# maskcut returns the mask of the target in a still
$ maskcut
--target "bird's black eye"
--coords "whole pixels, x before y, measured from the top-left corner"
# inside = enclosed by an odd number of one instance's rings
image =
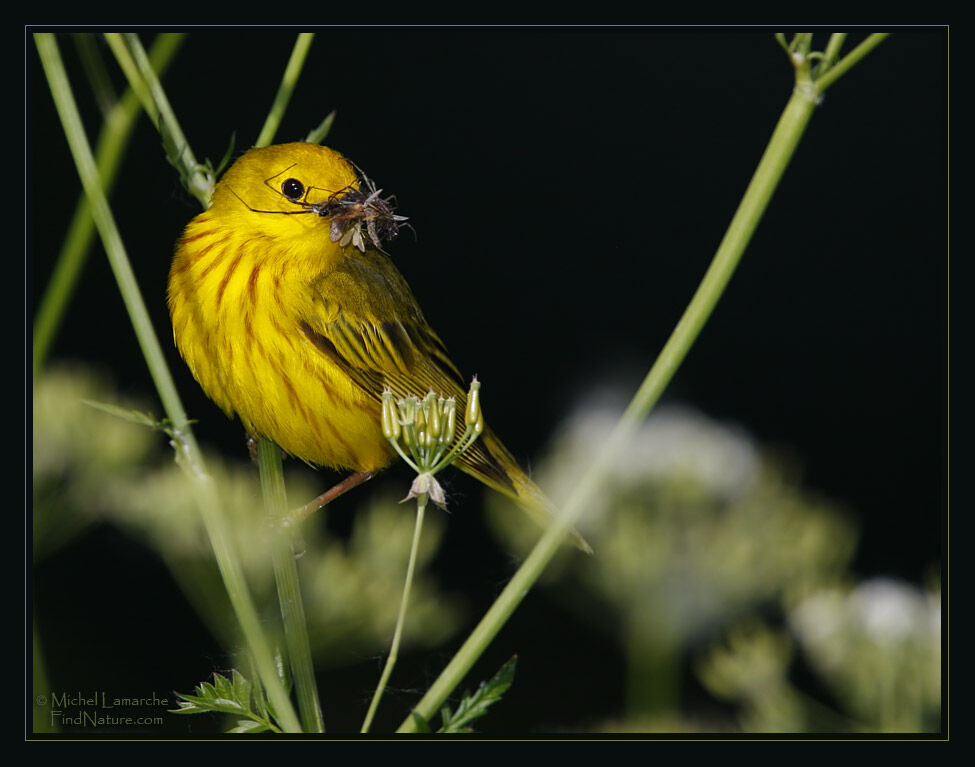
[[[282,194],[291,201],[298,201],[303,195],[305,190],[303,185],[298,179],[290,178],[284,181],[281,186]]]

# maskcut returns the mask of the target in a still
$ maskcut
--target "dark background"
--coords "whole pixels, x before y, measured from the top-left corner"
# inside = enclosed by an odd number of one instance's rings
[[[393,257],[463,371],[480,375],[494,428],[519,457],[537,456],[563,415],[590,387],[614,375],[637,384],[668,337],[718,245],[792,88],[792,68],[770,31],[337,28],[319,30],[277,141],[299,140],[333,108],[338,116],[326,143],[349,156],[397,200],[416,228],[391,246]],[[665,395],[746,426],[762,444],[784,446],[802,461],[806,485],[850,508],[860,525],[857,575],[892,575],[919,582],[942,565],[947,489],[947,35],[945,30],[898,30],[832,88],[816,113],[722,301]],[[48,659],[52,684],[62,689],[104,688],[111,678],[133,690],[189,689],[220,665],[221,649],[207,635],[154,559],[110,528],[99,528],[31,573],[42,635],[57,637]],[[530,595],[465,684],[472,686],[517,651],[522,665],[508,701],[483,721],[483,732],[526,732],[554,726],[579,727],[621,711],[622,666],[611,638],[575,623],[539,596]],[[234,131],[240,151],[256,139],[294,41],[292,30],[193,30],[164,78],[170,101],[197,156],[218,160]],[[141,120],[111,200],[120,229],[199,439],[242,458],[242,432],[205,399],[172,348],[164,295],[173,242],[199,205],[181,189],[149,122]],[[80,188],[29,34],[26,39],[27,331]],[[111,370],[121,390],[154,395],[105,257],[96,247],[51,356],[95,362]],[[454,477],[471,513],[453,514],[440,567],[446,583],[482,614],[513,565],[488,537],[479,518],[477,487]],[[377,728],[393,727],[450,656],[449,649],[402,660]],[[379,667],[372,658],[351,669],[323,674],[322,687],[369,696]],[[59,43],[91,130],[98,119],[69,38]],[[333,729],[352,729],[362,716],[355,699],[352,712],[325,711]],[[597,657],[604,661],[587,676],[567,680],[565,669]],[[208,731],[203,719],[183,720],[184,731]],[[865,36],[854,31],[845,52]]]

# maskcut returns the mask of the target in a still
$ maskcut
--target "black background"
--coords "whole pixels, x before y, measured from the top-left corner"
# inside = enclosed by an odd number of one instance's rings
[[[564,413],[594,384],[621,375],[633,389],[658,353],[708,265],[792,89],[792,69],[770,30],[320,28],[276,141],[299,140],[333,108],[338,115],[326,143],[349,156],[398,201],[418,233],[399,238],[390,252],[462,370],[481,377],[493,427],[521,458],[539,454]],[[802,460],[806,485],[850,508],[862,530],[855,571],[921,580],[942,564],[947,478],[947,33],[935,30],[898,30],[826,93],[721,303],[665,395],[745,426],[764,444],[785,446]],[[99,528],[33,572],[41,633],[54,638],[48,661],[52,684],[63,689],[104,688],[109,678],[139,690],[189,689],[221,664],[221,652],[182,601],[161,565],[110,528]],[[621,711],[622,666],[612,637],[573,622],[541,597],[530,595],[466,682],[469,687],[518,652],[520,675],[507,700],[481,724],[486,733],[587,726]],[[256,139],[294,41],[292,29],[193,29],[164,79],[170,101],[197,156],[219,159],[234,131],[240,151]],[[199,206],[180,187],[149,122],[141,120],[111,200],[123,238],[199,439],[243,459],[241,430],[206,400],[173,349],[163,293],[174,241]],[[80,188],[29,34],[26,39],[27,331]],[[152,396],[152,387],[104,255],[95,248],[53,351],[53,358],[83,359],[110,369],[121,389]],[[452,478],[472,513],[452,514],[440,571],[481,615],[512,566],[480,523],[477,486]],[[393,727],[450,656],[444,653],[404,658],[377,727]],[[351,689],[351,703],[325,711],[332,730],[355,729],[379,668],[370,658],[354,668],[322,675],[323,690]],[[58,39],[91,132],[98,119],[69,38]],[[183,731],[208,731],[203,720],[182,719]],[[866,33],[852,32],[846,51]]]

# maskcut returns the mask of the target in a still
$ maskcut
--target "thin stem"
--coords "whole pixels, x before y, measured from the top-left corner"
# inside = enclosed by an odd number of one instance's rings
[[[83,69],[94,94],[97,103],[104,119],[106,120],[111,110],[116,106],[117,100],[112,84],[105,67],[103,58],[96,42],[96,35],[89,33],[75,33],[72,37]]]
[[[832,66],[838,56],[847,36],[847,33],[833,33],[830,37],[822,60],[816,69],[817,74],[824,72]]]
[[[275,669],[272,653],[261,629],[260,620],[251,598],[214,483],[208,474],[151,323],[101,184],[100,180],[54,37],[46,33],[36,34],[34,38],[56,107],[108,258],[131,321],[169,421],[178,462],[188,474],[227,591],[269,697],[285,730],[299,732],[300,725]]]
[[[398,651],[412,584],[425,508],[427,500],[427,494],[420,494],[417,500],[417,514],[407,571],[400,607],[390,651],[382,674],[361,729],[361,733],[367,733],[371,725],[375,712],[398,657]]]
[[[159,122],[159,111],[153,99],[148,84],[140,74],[139,69],[121,33],[105,33],[104,39],[115,56],[117,63],[125,75],[131,90],[139,100],[144,110],[153,124],[158,128]]]
[[[258,459],[261,483],[267,517],[272,533],[272,560],[289,661],[296,688],[299,711],[305,732],[324,732],[324,723],[318,695],[296,562],[293,547],[293,535],[280,523],[288,514],[280,448],[272,441],[262,436],[258,445]]]
[[[833,66],[815,81],[816,88],[820,94],[824,93],[827,89],[886,38],[890,33],[873,33],[842,59]]]
[[[34,319],[33,330],[32,367],[34,376],[38,375],[60,326],[86,260],[94,230],[94,223],[87,197],[82,193],[78,202],[63,245]],[[96,144],[95,159],[102,187],[107,193],[113,187],[121,159],[127,146],[139,113],[139,101],[131,87],[108,112]],[[167,67],[183,38],[182,34],[160,34],[155,39],[149,58],[154,69],[161,74]]]
[[[196,159],[177,120],[166,95],[136,34],[128,33],[119,38],[118,32],[105,35],[130,83],[143,101],[147,112],[171,148],[171,160],[179,164],[188,189],[200,202],[204,208],[208,207],[214,184],[213,176]]]
[[[314,33],[300,33],[297,38],[281,82],[270,111],[260,133],[255,146],[260,147],[269,145],[273,139],[295,87],[314,37]]]
[[[414,470],[419,473],[421,471],[414,461],[412,459],[403,449],[398,443],[397,441],[392,441],[391,444],[398,453],[404,462]]]
[[[325,138],[329,132],[334,121],[336,112],[333,110],[328,114],[318,126],[310,131],[304,140],[310,143],[321,143]]]
[[[541,574],[575,523],[599,492],[608,469],[653,407],[696,339],[724,290],[796,147],[816,105],[804,89],[796,88],[789,100],[738,208],[704,278],[656,361],[603,447],[596,455],[572,492],[562,513],[546,531],[512,579],[458,652],[418,704],[415,710],[428,720],[466,674]],[[416,732],[416,721],[410,715],[400,726],[399,732]]]

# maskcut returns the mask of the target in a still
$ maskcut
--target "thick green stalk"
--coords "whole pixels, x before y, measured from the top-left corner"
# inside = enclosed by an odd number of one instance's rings
[[[748,187],[706,274],[662,351],[607,441],[578,482],[560,516],[547,530],[493,605],[414,710],[428,720],[463,678],[541,574],[578,519],[600,491],[607,471],[653,407],[693,344],[724,290],[806,127],[817,101],[807,82],[798,81]],[[399,732],[416,732],[416,721],[410,716],[400,725]]]
[[[293,546],[295,527],[283,523],[289,514],[287,504],[280,449],[272,440],[262,437],[258,447],[260,476],[266,512],[274,529],[273,556],[274,574],[291,670],[295,682],[300,716],[306,732],[325,732],[325,727],[315,677],[297,567],[294,557]],[[302,32],[298,37],[270,111],[255,146],[266,146],[272,141],[282,118],[300,74],[314,35]]]
[[[300,715],[305,732],[324,732],[324,723],[318,695],[293,545],[292,529],[281,524],[288,512],[280,449],[273,441],[262,437],[258,445],[258,459],[264,503],[271,531],[273,567],[289,662],[295,684]]]
[[[38,374],[45,361],[75,288],[88,254],[94,226],[87,197],[82,194],[77,205],[63,245],[34,319],[33,327],[32,368],[34,376]],[[108,193],[114,184],[118,168],[139,114],[139,100],[130,88],[108,112],[96,143],[95,158],[103,189]],[[168,65],[183,38],[182,34],[159,34],[156,39],[149,56],[153,68],[161,74]]]
[[[368,733],[378,705],[394,666],[398,658],[398,651],[409,600],[418,550],[427,498],[427,494],[420,494],[417,499],[417,514],[412,541],[405,583],[391,647],[385,666],[361,729],[361,733]]]
[[[36,34],[34,38],[56,107],[100,235],[136,335],[170,423],[177,460],[189,475],[211,544],[231,601],[269,697],[285,731],[300,731],[300,725],[276,671],[271,650],[262,632],[259,617],[252,601],[214,483],[206,472],[203,460],[160,347],[105,195],[54,38],[49,34]]]

